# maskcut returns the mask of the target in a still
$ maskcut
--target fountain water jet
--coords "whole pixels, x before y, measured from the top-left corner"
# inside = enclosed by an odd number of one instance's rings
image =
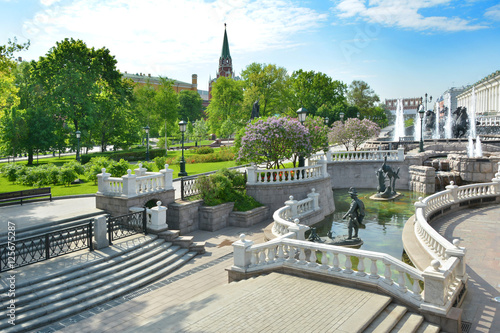
[[[470,135],[468,139],[467,154],[469,158],[474,157],[474,145],[473,140],[471,136]]]
[[[435,128],[433,136],[433,139],[439,139],[440,137],[439,125],[440,121],[439,102],[436,102],[435,107]]]
[[[448,97],[448,104],[447,102],[448,107],[446,120],[445,125],[445,138],[448,139],[452,138],[452,124],[451,105],[451,94],[449,94]]]
[[[396,120],[394,132],[394,141],[399,141],[399,138],[405,136],[404,118],[404,114],[403,103],[402,99],[398,99],[397,103],[396,114]]]
[[[474,157],[482,157],[483,155],[481,141],[479,135],[478,135],[476,139],[475,149],[474,153]]]

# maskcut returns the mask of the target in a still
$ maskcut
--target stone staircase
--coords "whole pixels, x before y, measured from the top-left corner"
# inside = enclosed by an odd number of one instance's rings
[[[441,331],[439,327],[428,322],[420,315],[409,311],[406,307],[394,303],[391,297],[341,286],[278,273],[273,273],[224,285],[197,296],[176,309],[170,309],[168,317],[140,326],[140,332],[226,332],[230,327],[232,331],[251,332],[339,332],[343,333],[372,332],[436,333]],[[192,308],[198,309],[190,313],[185,311]],[[203,303],[203,307],[195,306]]]
[[[27,332],[54,323],[135,291],[164,277],[182,266],[198,254],[204,252],[204,243],[194,243],[191,236],[180,236],[178,231],[169,231],[159,235],[137,235],[116,241],[114,245],[98,251],[81,251],[39,263],[19,268],[15,271],[16,277],[15,303],[16,307],[15,326],[10,325],[5,317],[0,320],[0,332]],[[0,306],[6,310],[10,300],[7,295],[8,287],[2,283]],[[7,272],[2,273],[2,278],[11,273]]]

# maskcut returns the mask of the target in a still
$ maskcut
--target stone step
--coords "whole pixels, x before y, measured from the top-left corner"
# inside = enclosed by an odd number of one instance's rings
[[[158,237],[164,239],[169,242],[171,242],[176,238],[180,236],[180,231],[178,230],[168,230],[166,231],[165,231],[158,233]]]
[[[80,251],[32,265],[19,268],[16,274],[16,326],[12,327],[6,322],[0,320],[0,331],[13,332],[23,332],[47,325],[104,303],[114,298],[128,294],[161,278],[180,267],[194,257],[197,253],[157,238],[156,235],[135,235],[117,241],[113,246],[97,251]],[[0,306],[6,306],[5,302],[10,300],[3,298]],[[1,296],[4,297],[4,289]]]
[[[189,246],[189,250],[195,252],[196,252],[199,254],[204,254],[205,252],[205,248],[206,242],[194,242]]]
[[[193,242],[194,236],[180,236],[171,241],[174,245],[178,245],[182,248],[189,248],[190,246]]]
[[[376,294],[372,294],[369,301],[365,303],[360,307],[339,327],[339,331],[344,332],[363,332],[371,323],[374,318],[375,318],[391,303],[392,299],[391,297]]]
[[[408,312],[407,312],[394,328],[389,332],[394,333],[412,333],[417,331],[419,327],[423,322],[424,320],[423,316],[416,314]]]
[[[77,314],[81,312],[109,301],[113,299],[127,294],[159,279],[167,275],[182,266],[197,254],[184,249],[180,249],[177,253],[172,255],[177,260],[173,260],[164,267],[160,264],[151,266],[147,269],[119,279],[114,281],[114,277],[109,277],[113,281],[104,286],[86,292],[75,296],[69,299],[64,299],[56,303],[45,305],[41,308],[25,312],[16,317],[16,326],[10,327],[2,324],[0,327],[4,332],[24,332],[48,325],[52,323]]]
[[[21,311],[31,310],[40,306],[53,303],[61,299],[61,295],[67,298],[86,291],[91,288],[94,289],[109,282],[111,277],[115,279],[127,274],[146,268],[149,264],[153,263],[157,260],[163,260],[173,253],[177,251],[180,247],[171,247],[171,243],[154,244],[158,245],[150,251],[133,257],[121,256],[113,260],[89,269],[77,271],[64,277],[65,281],[61,281],[62,279],[51,280],[41,284],[33,286],[30,293],[16,298],[16,304]]]
[[[440,327],[436,325],[432,324],[428,322],[423,322],[425,323],[422,323],[416,332],[417,333],[437,333],[441,332]]]
[[[406,307],[391,303],[377,316],[367,328],[363,333],[384,333],[388,332],[396,326],[397,324],[407,311]]]

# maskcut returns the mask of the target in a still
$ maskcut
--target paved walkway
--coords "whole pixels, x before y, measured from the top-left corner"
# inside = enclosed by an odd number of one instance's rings
[[[473,323],[469,332],[500,332],[500,303],[494,301],[493,297],[500,297],[500,205],[477,207],[456,211],[438,219],[433,223],[433,227],[448,240],[459,238],[462,246],[467,249],[466,260],[468,277],[468,292],[462,306],[463,310],[462,321]]]
[[[232,264],[232,242],[236,241],[241,233],[247,234],[247,238],[259,244],[264,241],[264,230],[269,221],[249,228],[230,227],[214,232],[196,231],[192,233],[196,241],[206,241],[206,254],[196,257],[183,267],[167,278],[139,291],[132,297],[122,300],[118,300],[83,313],[76,318],[70,318],[62,322],[40,330],[40,332],[52,332],[56,330],[64,332],[114,332],[118,331],[143,332],[162,331],[162,323],[167,323],[171,314],[185,309],[193,319],[210,301],[210,290],[227,285],[227,272],[224,270]],[[438,220],[434,226],[448,239],[459,237],[468,251],[469,290],[465,300],[463,320],[474,324],[470,332],[500,332],[500,304],[492,301],[493,297],[500,296],[500,250],[498,246],[500,239],[499,225],[500,207],[487,206],[476,209],[461,210]],[[16,219],[21,223],[32,224],[50,218],[60,219],[53,216],[59,211],[69,214],[72,209],[76,210],[83,209],[85,200],[89,205],[92,198],[57,200],[51,203],[47,201],[20,206],[0,207],[0,218],[10,220]],[[284,303],[282,311],[292,311],[299,306],[289,307]],[[319,321],[330,316],[320,313],[315,314]],[[326,300],[321,302],[325,310],[332,305]],[[274,302],[280,303],[282,295],[276,295]],[[16,211],[26,217],[27,221],[16,215]],[[197,328],[194,321],[190,321],[191,328]],[[302,327],[302,331],[312,331],[307,327]],[[268,311],[273,311],[276,305]],[[301,320],[295,322],[300,325]],[[242,328],[242,332],[249,331]]]

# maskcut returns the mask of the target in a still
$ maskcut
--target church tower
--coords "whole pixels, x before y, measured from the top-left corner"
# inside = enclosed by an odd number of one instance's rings
[[[210,77],[209,82],[209,100],[211,99],[211,95],[212,85],[218,78],[222,76],[230,78],[234,78],[234,73],[232,64],[232,60],[230,55],[229,46],[226,28],[226,24],[224,24],[225,28],[224,33],[223,43],[221,55],[219,59],[219,63],[218,70],[216,74],[216,78],[212,80]]]

